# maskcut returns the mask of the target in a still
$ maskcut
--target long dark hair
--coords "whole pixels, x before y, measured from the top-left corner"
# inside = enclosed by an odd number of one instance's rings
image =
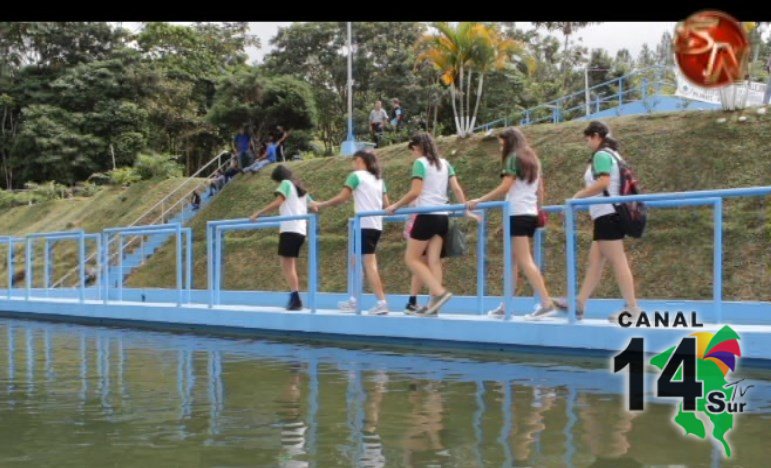
[[[610,136],[611,134],[610,128],[605,124],[599,121],[591,121],[588,126],[583,132],[584,136],[591,136],[598,135],[603,140],[598,150],[606,147],[612,149],[610,150],[618,151],[619,147],[619,142]]]
[[[271,179],[276,182],[281,182],[284,180],[288,180],[293,183],[297,191],[299,197],[303,197],[307,192],[300,181],[295,179],[293,175],[292,171],[283,165],[278,165],[273,171],[271,175]]]
[[[431,135],[425,132],[418,132],[420,133],[413,134],[408,144],[409,149],[416,147],[420,148],[424,156],[428,159],[429,163],[435,165],[437,169],[441,170],[441,166],[440,164],[438,150],[434,141]]]
[[[369,150],[359,150],[354,153],[354,158],[360,158],[364,163],[368,172],[369,172],[378,179],[382,178],[381,177],[381,171],[378,159],[376,155],[373,151]]]
[[[532,183],[538,178],[539,160],[534,150],[530,147],[524,134],[518,129],[514,127],[509,127],[498,136],[503,141],[503,147],[501,153],[501,159],[503,164],[505,164],[507,157],[513,152],[516,158],[517,177],[530,183]]]

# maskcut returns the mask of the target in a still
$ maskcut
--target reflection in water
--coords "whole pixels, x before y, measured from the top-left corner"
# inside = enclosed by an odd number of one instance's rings
[[[731,438],[737,455],[727,461],[705,441],[686,439],[669,423],[673,405],[650,404],[645,413],[628,413],[624,408],[623,379],[608,372],[605,361],[574,362],[517,356],[488,360],[422,352],[405,353],[323,347],[259,340],[235,340],[6,320],[0,320],[0,335],[7,342],[0,349],[5,367],[0,373],[0,467],[21,459],[30,464],[61,464],[61,460],[73,460],[72,465],[114,465],[114,444],[131,451],[138,463],[163,464],[307,467],[349,465],[366,467],[409,466],[633,466],[674,464],[700,466],[762,465],[765,461],[764,438],[751,436],[767,433],[771,384],[763,375],[752,380],[754,414],[745,414]]]

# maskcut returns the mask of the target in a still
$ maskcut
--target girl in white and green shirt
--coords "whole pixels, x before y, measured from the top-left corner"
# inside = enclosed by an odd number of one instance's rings
[[[480,203],[496,199],[505,193],[505,199],[509,203],[510,217],[509,221],[513,247],[512,252],[514,268],[513,272],[514,290],[516,292],[517,270],[521,270],[535,291],[539,294],[541,301],[539,308],[524,318],[535,320],[555,315],[559,312],[548,292],[542,275],[533,259],[529,239],[533,237],[537,226],[538,211],[543,199],[543,180],[540,161],[535,152],[529,145],[524,134],[517,128],[512,127],[505,130],[498,136],[501,149],[502,169],[501,175],[502,180],[498,187],[481,197],[470,201],[467,206],[473,210]],[[498,307],[489,313],[493,316],[499,318],[504,316],[503,302]]]
[[[444,240],[449,228],[449,212],[438,211],[427,214],[420,214],[416,217],[410,232],[405,259],[405,263],[412,273],[418,276],[433,296],[427,307],[420,308],[414,314],[420,316],[437,316],[440,307],[448,301],[452,295],[442,284],[442,268],[440,256]],[[389,206],[386,211],[393,214],[398,208],[409,205],[414,199],[416,207],[439,206],[448,205],[447,190],[451,187],[459,203],[465,203],[465,196],[459,183],[454,169],[447,160],[440,157],[433,139],[430,134],[423,132],[414,135],[407,145],[416,159],[412,169],[412,183],[410,191],[395,203]],[[427,250],[428,266],[420,259]],[[477,219],[474,215],[467,211],[468,216]]]
[[[385,184],[382,178],[377,156],[370,150],[359,150],[353,156],[354,171],[349,174],[344,183],[343,188],[337,196],[324,202],[311,202],[311,208],[317,210],[341,204],[354,197],[354,212],[379,211],[389,203]],[[382,232],[382,217],[363,217],[361,221],[361,237],[364,271],[372,289],[378,300],[377,304],[367,312],[372,315],[384,315],[388,313],[388,307],[378,269],[375,251]],[[349,299],[338,304],[342,311],[353,311],[356,306],[355,297]]]
[[[286,310],[301,310],[303,306],[299,294],[299,280],[296,269],[296,261],[299,256],[299,251],[305,240],[307,228],[307,220],[301,219],[280,222],[280,230],[278,252],[283,274],[291,291]],[[250,218],[253,221],[264,214],[278,209],[280,216],[294,216],[307,214],[307,208],[310,197],[305,189],[298,181],[294,179],[291,171],[283,165],[278,165],[271,174],[271,179],[280,183],[274,192],[276,199],[268,205],[254,213]]]
[[[577,317],[583,317],[587,300],[601,280],[603,268],[606,261],[611,264],[620,290],[626,302],[626,308],[635,320],[640,313],[635,296],[634,280],[624,249],[623,240],[625,233],[621,220],[613,204],[602,204],[590,205],[589,211],[593,222],[593,240],[589,253],[589,263],[584,281],[577,299]],[[583,177],[585,188],[575,193],[574,198],[583,198],[609,196],[619,196],[620,169],[618,163],[618,142],[611,137],[610,129],[600,121],[592,121],[583,133],[587,145],[593,153]],[[609,316],[610,322],[616,322],[622,310]]]

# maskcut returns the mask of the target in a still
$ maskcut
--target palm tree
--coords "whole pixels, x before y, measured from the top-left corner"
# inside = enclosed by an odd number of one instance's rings
[[[444,21],[433,24],[439,33],[424,35],[415,46],[419,49],[416,66],[427,62],[439,71],[441,82],[450,88],[451,100],[457,135],[463,137],[470,135],[473,130],[482,94],[485,74],[493,70],[505,69],[515,58],[521,61],[528,59],[529,68],[534,67],[534,63],[524,52],[525,47],[523,43],[503,37],[499,30],[494,26],[476,22],[462,22],[454,27]],[[475,103],[471,112],[472,84],[475,78],[477,86]]]

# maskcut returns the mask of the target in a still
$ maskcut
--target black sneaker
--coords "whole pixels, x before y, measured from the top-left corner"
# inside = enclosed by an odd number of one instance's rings
[[[291,296],[290,301],[287,307],[287,310],[292,311],[297,311],[302,310],[303,306],[302,302],[299,296],[299,294]]]
[[[408,315],[415,315],[419,308],[418,308],[417,304],[408,303],[405,308],[404,313]]]

